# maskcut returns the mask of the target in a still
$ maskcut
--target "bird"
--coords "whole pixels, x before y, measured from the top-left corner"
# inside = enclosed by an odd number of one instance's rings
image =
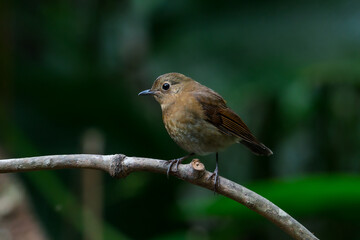
[[[188,153],[188,155],[168,161],[169,165],[167,172],[168,177],[172,167],[175,163],[175,171],[178,171],[178,165],[191,156],[196,155],[207,155],[212,153],[216,153],[216,166],[214,171],[209,177],[209,179],[214,178],[214,192],[219,182],[218,166],[219,156],[218,152],[235,143],[241,143],[247,147],[253,154],[261,156],[269,156],[274,153],[255,137],[241,118],[232,110],[227,105],[222,96],[213,90],[186,76],[180,73],[173,72],[160,75],[154,82],[151,88],[140,92],[138,96],[152,95],[161,106],[163,122],[168,133],[173,140],[183,149]]]

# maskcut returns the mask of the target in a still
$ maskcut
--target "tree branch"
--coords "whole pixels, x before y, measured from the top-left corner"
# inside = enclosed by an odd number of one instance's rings
[[[60,169],[71,168],[82,168],[102,170],[108,172],[111,176],[119,178],[124,178],[132,172],[143,171],[166,174],[168,166],[168,162],[164,160],[136,157],[129,157],[119,154],[109,155],[74,154],[76,155],[58,155],[0,160],[0,173],[6,173],[27,171]],[[318,239],[308,230],[284,211],[266,199],[252,191],[242,186],[223,177],[219,177],[219,185],[217,188],[217,192],[240,203],[268,219],[277,225],[288,234],[295,239]],[[205,170],[205,166],[197,159],[193,159],[190,164],[180,164],[177,172],[171,171],[170,174],[175,176],[180,179],[208,189],[213,190],[213,181],[208,179],[211,173]]]

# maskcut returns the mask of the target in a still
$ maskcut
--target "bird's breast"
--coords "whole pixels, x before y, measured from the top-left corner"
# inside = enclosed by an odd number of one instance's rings
[[[163,107],[163,119],[166,130],[174,141],[181,147],[188,152],[203,155],[218,151],[236,142],[236,138],[223,134],[213,125],[211,123],[207,122],[201,107],[196,101],[196,99],[186,98],[186,104],[182,101],[177,101],[169,106],[167,109]]]

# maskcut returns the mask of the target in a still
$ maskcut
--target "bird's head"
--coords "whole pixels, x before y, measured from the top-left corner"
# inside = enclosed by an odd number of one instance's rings
[[[179,95],[195,81],[188,77],[182,74],[178,73],[169,73],[161,75],[157,78],[150,89],[142,91],[137,95],[153,95],[160,104],[162,108],[176,100]]]

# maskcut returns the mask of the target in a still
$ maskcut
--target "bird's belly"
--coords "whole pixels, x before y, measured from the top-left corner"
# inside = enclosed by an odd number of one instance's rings
[[[236,142],[237,139],[234,137],[226,135],[220,132],[215,126],[204,120],[197,120],[190,118],[187,119],[183,117],[180,122],[175,119],[167,119],[167,121],[164,121],[166,129],[169,134],[174,141],[181,147],[185,150],[190,153],[194,153],[200,155],[205,155],[213,152],[217,152],[222,149]]]

